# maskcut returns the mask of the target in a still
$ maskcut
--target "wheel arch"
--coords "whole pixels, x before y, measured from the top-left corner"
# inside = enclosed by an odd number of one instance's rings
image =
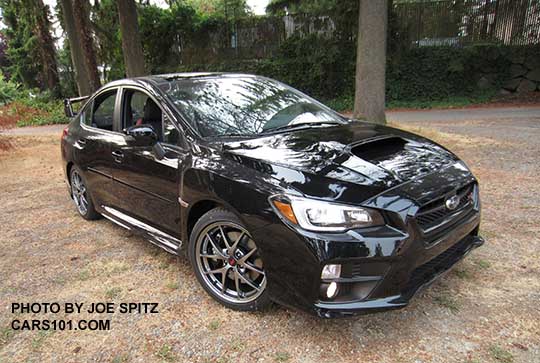
[[[71,170],[74,165],[75,164],[71,161],[69,161],[66,166],[66,178],[69,185],[71,185],[71,180],[70,176]]]
[[[205,197],[207,198],[203,198],[191,203],[187,210],[185,220],[184,229],[185,233],[182,237],[185,242],[188,244],[194,227],[198,220],[206,213],[215,208],[222,208],[232,213],[238,217],[242,223],[248,227],[252,226],[246,219],[244,215],[233,205],[227,202],[223,199],[214,198],[210,196]]]
[[[203,199],[193,203],[187,212],[186,227],[186,237],[185,235],[186,242],[189,241],[190,236],[193,229],[198,220],[206,213],[211,210],[215,208],[222,207],[229,210],[222,202],[212,199]]]

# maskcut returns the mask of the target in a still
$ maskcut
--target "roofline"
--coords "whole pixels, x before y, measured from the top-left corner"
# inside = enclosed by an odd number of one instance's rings
[[[252,74],[229,72],[180,72],[178,73],[173,73],[153,75],[144,76],[114,80],[103,85],[97,90],[91,93],[88,97],[106,88],[112,87],[131,86],[139,86],[144,88],[153,87],[157,87],[165,82],[177,79],[211,78],[220,77],[263,77]]]

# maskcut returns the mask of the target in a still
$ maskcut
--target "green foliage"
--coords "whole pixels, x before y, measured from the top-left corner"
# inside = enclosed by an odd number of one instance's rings
[[[68,123],[69,119],[65,115],[62,101],[55,99],[49,91],[41,92],[37,89],[27,90],[29,89],[23,89],[17,84],[11,81],[6,81],[0,75],[0,95],[2,107],[2,124],[8,125],[29,126],[44,125],[62,123]]]
[[[387,105],[391,108],[429,108],[458,107],[487,102],[494,96],[509,76],[510,57],[540,58],[540,46],[514,46],[482,45],[461,48],[447,47],[427,47],[411,49],[389,57],[387,65]],[[349,110],[353,109],[355,68],[355,50],[354,46],[342,47],[340,40],[322,39],[312,35],[304,38],[292,37],[285,41],[273,58],[257,61],[235,61],[213,64],[204,64],[183,66],[170,69],[172,71],[223,71],[259,74],[280,80],[330,104],[334,108],[340,110]],[[479,78],[488,75],[492,80],[492,86],[486,89],[478,89],[477,82]]]
[[[21,104],[32,110],[36,110],[39,112],[30,112],[22,114],[21,117],[17,122],[17,126],[21,127],[24,126],[34,126],[56,124],[64,124],[69,122],[69,119],[65,116],[63,102],[52,97],[51,97],[50,93],[43,93],[35,94],[29,93],[26,97],[16,100],[15,104]]]
[[[5,104],[11,102],[17,98],[18,98],[21,93],[20,89],[21,87],[19,84],[11,80],[6,80],[2,73],[0,71],[0,106]]]
[[[339,97],[354,88],[354,51],[349,48],[343,49],[339,41],[319,38],[315,36],[309,36],[305,38],[292,37],[285,41],[274,58],[257,61],[234,61],[214,64],[210,63],[177,67],[174,71],[200,71],[253,73],[277,79],[308,93],[312,96],[326,100]]]
[[[198,26],[198,21],[194,9],[180,2],[173,4],[171,8],[167,9],[163,9],[153,5],[140,7],[139,10],[139,23],[140,31],[147,68],[152,73],[158,73],[167,68],[167,62],[172,59],[178,58],[178,50],[173,48],[179,43],[181,48],[187,45],[189,37]]]
[[[512,363],[514,360],[512,353],[497,345],[494,345],[490,346],[489,351],[491,355],[497,362],[506,363]]]
[[[74,68],[72,62],[70,50],[69,43],[66,39],[62,48],[58,50],[57,61],[58,67],[60,80],[61,94],[70,96],[78,94],[77,86],[75,78]]]
[[[198,16],[204,17],[208,15],[232,19],[237,19],[245,16],[249,14],[250,10],[246,0],[187,0],[186,5],[192,8],[196,11]],[[179,3],[173,3],[176,5]]]
[[[0,7],[2,11],[2,22],[7,26],[3,31],[7,40],[7,46],[6,55],[10,64],[7,68],[10,78],[15,80],[30,88],[39,86],[38,77],[40,72],[39,53],[38,55],[37,39],[33,31],[35,25],[31,13],[31,9],[26,2],[13,0],[0,0]]]
[[[96,1],[92,9],[92,17],[91,15],[92,26],[96,33],[97,46],[96,55],[99,63],[103,65],[104,69],[104,73],[103,77],[107,82],[125,77],[125,72],[121,41],[121,36],[119,28],[119,18],[116,0],[103,0],[98,2]]]

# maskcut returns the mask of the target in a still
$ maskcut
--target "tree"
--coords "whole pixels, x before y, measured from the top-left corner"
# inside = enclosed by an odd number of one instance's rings
[[[48,89],[52,92],[54,96],[60,96],[60,88],[59,81],[56,58],[56,51],[53,39],[51,35],[51,25],[49,19],[49,8],[43,4],[43,0],[33,0],[35,1],[30,1],[28,5],[33,4],[34,29],[37,36],[39,47],[38,46],[40,56],[44,80],[47,89]]]
[[[67,35],[71,57],[75,73],[75,77],[79,94],[80,96],[92,94],[93,89],[89,75],[89,74],[86,70],[84,52],[79,34],[76,27],[72,1],[70,0],[60,0],[63,18],[62,24]]]
[[[80,40],[80,44],[83,51],[84,63],[84,70],[86,71],[89,81],[91,93],[99,88],[101,84],[98,71],[91,29],[89,22],[89,18],[88,9],[89,5],[86,0],[72,0],[73,9],[73,13],[75,21],[75,29]]]
[[[21,82],[27,87],[38,87],[43,90],[48,89],[56,96],[60,96],[60,91],[54,43],[54,39],[51,35],[51,25],[49,19],[49,8],[43,4],[43,0],[25,0],[21,1],[7,0],[0,0],[4,24],[8,26],[5,31],[7,39],[7,57],[10,63],[9,71],[14,79]]]
[[[225,18],[234,21],[251,14],[251,10],[246,0],[186,0],[185,4],[196,10],[199,15],[206,16],[211,15],[224,17]],[[179,5],[182,3],[178,1],[172,1],[171,7],[174,5]]]
[[[134,0],[117,0],[120,25],[120,27],[122,38],[122,47],[127,77],[132,77],[141,76],[146,74],[144,57],[138,23],[136,6]]]
[[[382,124],[386,123],[385,111],[385,84],[386,50],[388,8],[387,0],[360,0],[358,35],[357,40],[357,52],[355,86],[354,113],[354,117]]]
[[[124,78],[126,73],[125,70],[119,22],[119,18],[117,0],[103,0],[99,1],[95,1],[91,11],[92,12],[91,21],[92,27],[95,33],[96,43],[96,55],[103,70],[102,76],[105,81],[110,81],[115,79]],[[156,38],[160,35],[155,34]]]

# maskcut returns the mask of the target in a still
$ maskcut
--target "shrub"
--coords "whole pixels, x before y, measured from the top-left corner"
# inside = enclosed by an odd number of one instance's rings
[[[19,91],[18,89],[16,96],[11,97],[8,103],[1,107],[0,112],[0,126],[5,127],[38,125],[42,125],[62,123],[68,123],[69,119],[65,116],[62,101],[55,99],[47,92],[37,92],[34,90]]]
[[[20,93],[20,85],[10,80],[6,80],[2,73],[0,71],[0,105],[3,105],[12,101],[19,97]]]
[[[510,64],[517,58],[529,59],[540,58],[540,46],[473,45],[460,48],[452,47],[425,47],[401,50],[389,55],[387,65],[386,95],[388,105],[395,107],[426,107],[451,105],[455,102],[459,105],[488,101],[510,77]],[[352,42],[329,39],[322,39],[313,35],[302,38],[291,37],[282,44],[273,58],[256,61],[243,61],[235,60],[214,64],[206,64],[184,65],[173,70],[180,71],[227,71],[259,74],[280,80],[330,104],[338,110],[351,109],[353,104],[355,69],[355,47]],[[477,84],[480,77],[487,77],[490,81],[489,87],[480,89]]]

